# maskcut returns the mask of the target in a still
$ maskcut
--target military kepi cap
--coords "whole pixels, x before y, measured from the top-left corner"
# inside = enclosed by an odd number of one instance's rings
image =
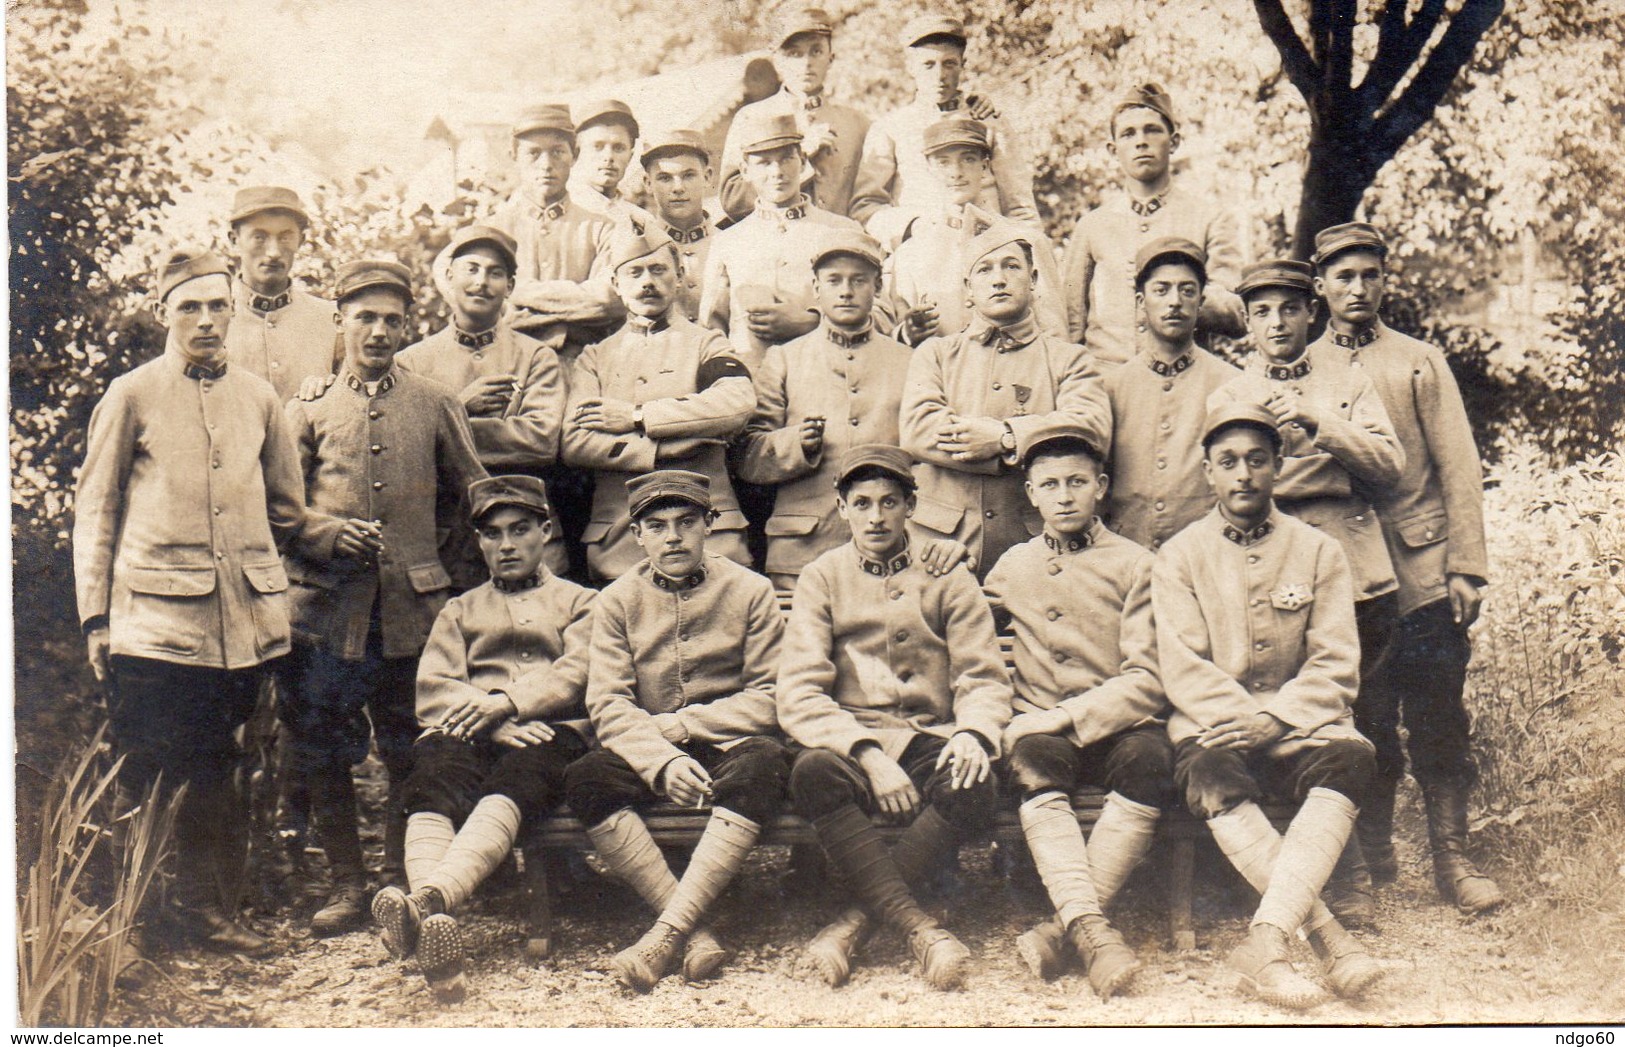
[[[309,216],[296,192],[288,188],[273,186],[254,186],[241,188],[236,192],[228,224],[232,225],[258,214],[274,211],[286,212],[295,218],[303,229],[309,226]]]
[[[1135,282],[1138,287],[1155,265],[1171,259],[1188,263],[1195,268],[1200,282],[1205,285],[1207,280],[1205,251],[1198,245],[1186,239],[1175,237],[1162,237],[1147,243],[1137,253],[1135,259]]]
[[[955,114],[936,121],[926,127],[923,133],[923,155],[928,156],[958,146],[968,146],[976,148],[985,153],[990,152],[988,128],[984,123],[966,116]]]
[[[641,223],[631,219],[616,223],[610,238],[608,264],[612,273],[627,263],[653,254],[662,249],[673,245],[673,241],[665,233],[648,229]]]
[[[1316,266],[1321,266],[1338,254],[1354,249],[1371,250],[1385,257],[1387,253],[1387,247],[1379,231],[1371,224],[1360,222],[1350,222],[1329,227],[1316,234],[1313,261]]]
[[[517,268],[517,245],[514,239],[505,232],[494,227],[482,225],[470,225],[457,230],[453,235],[449,244],[450,258],[454,259],[476,246],[489,246],[502,255],[511,275]]]
[[[1269,287],[1285,288],[1312,295],[1313,289],[1314,268],[1307,263],[1291,259],[1271,259],[1252,264],[1243,269],[1240,279],[1235,289],[1236,294],[1245,300],[1250,293]]]
[[[1161,85],[1149,82],[1132,85],[1117,102],[1112,112],[1113,121],[1119,113],[1130,108],[1141,107],[1153,110],[1166,119],[1171,128],[1177,129],[1177,121],[1169,94]]]
[[[1024,469],[1030,467],[1033,460],[1046,447],[1058,450],[1067,445],[1076,446],[1081,445],[1096,463],[1104,464],[1105,458],[1098,435],[1074,421],[1060,420],[1042,424],[1027,433],[1020,461]]]
[[[223,275],[230,279],[230,268],[226,259],[214,251],[194,246],[181,246],[172,250],[158,267],[156,289],[158,301],[163,302],[176,287],[191,280],[212,275]]]
[[[711,511],[710,479],[705,474],[683,470],[658,470],[625,480],[631,519],[637,519],[655,503],[667,500],[677,500],[691,504],[704,511]]]
[[[703,136],[697,131],[689,129],[676,129],[649,136],[641,157],[641,163],[646,167],[664,157],[685,154],[695,155],[705,164],[710,164],[710,153]]]
[[[565,136],[573,142],[575,135],[575,126],[568,107],[559,103],[543,103],[526,107],[519,115],[512,130],[512,137],[517,138],[527,134],[539,132],[554,132]]]
[[[414,301],[410,271],[400,263],[384,260],[362,260],[343,264],[338,270],[335,282],[335,302],[340,303],[365,290],[376,288],[386,288],[402,294],[409,305]]]
[[[638,123],[629,106],[618,99],[604,99],[585,104],[573,112],[576,120],[575,132],[578,136],[589,127],[601,123],[620,123],[629,130],[634,141],[638,138],[640,130]]]
[[[915,483],[912,471],[913,461],[907,452],[894,445],[878,443],[858,444],[847,450],[840,461],[837,477],[837,486],[859,470],[868,467],[877,469],[897,480],[910,490],[914,489]]]
[[[833,34],[834,22],[825,10],[819,7],[801,3],[790,3],[774,13],[770,28],[771,45],[776,49],[797,35],[813,33],[829,36]]]
[[[735,119],[734,129],[742,153],[747,154],[775,149],[787,145],[800,143],[804,138],[792,114],[786,113],[777,114],[764,112],[758,107],[751,107],[741,111]]]
[[[858,229],[840,228],[827,235],[812,260],[812,266],[815,271],[826,259],[839,255],[849,255],[858,257],[870,263],[878,270],[883,266],[884,254],[880,244],[872,237]]]
[[[1201,444],[1205,450],[1223,431],[1235,427],[1247,427],[1259,430],[1266,434],[1278,452],[1282,446],[1282,439],[1273,413],[1261,404],[1239,399],[1226,399],[1210,408],[1205,419]]]
[[[523,475],[500,475],[475,481],[467,488],[471,519],[476,523],[492,510],[504,506],[513,506],[529,510],[544,518],[548,517],[549,505],[543,480]]]
[[[960,19],[940,14],[929,14],[914,17],[904,27],[899,39],[903,47],[911,47],[931,38],[945,37],[955,39],[963,46],[967,39],[967,34],[963,23]]]

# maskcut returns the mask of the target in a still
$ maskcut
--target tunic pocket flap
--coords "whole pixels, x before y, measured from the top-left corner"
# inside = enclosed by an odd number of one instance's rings
[[[803,536],[810,534],[818,527],[821,517],[809,515],[773,515],[765,525],[765,534],[770,537],[780,537]]]
[[[297,559],[290,559],[285,566],[285,576],[294,583],[334,591],[339,585],[339,578],[336,572],[320,568]]]
[[[1412,548],[1419,548],[1445,540],[1448,536],[1447,517],[1443,511],[1436,511],[1417,516],[1398,523],[1396,529],[1405,545]]]
[[[264,594],[277,593],[287,591],[289,584],[288,577],[281,563],[276,561],[243,565],[243,572],[251,587],[257,592]]]
[[[945,535],[951,535],[956,532],[964,516],[965,509],[932,499],[921,497],[917,501],[913,519],[915,523],[931,531]]]
[[[182,565],[140,566],[130,565],[123,570],[124,582],[131,591],[151,595],[193,597],[209,595],[216,589],[216,571],[212,565]]]
[[[451,587],[451,579],[442,564],[434,563],[407,568],[408,579],[414,591],[421,594],[445,589]]]

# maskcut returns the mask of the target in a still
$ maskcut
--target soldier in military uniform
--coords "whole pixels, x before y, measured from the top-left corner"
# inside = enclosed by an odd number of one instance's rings
[[[452,324],[397,354],[398,367],[433,379],[457,395],[465,410],[481,463],[489,472],[541,476],[557,461],[566,399],[565,381],[554,350],[503,322],[503,308],[515,285],[516,245],[510,236],[495,227],[470,225],[452,235],[442,276],[452,314]],[[448,537],[441,555],[459,592],[484,582],[488,573],[471,525],[461,520]],[[554,572],[566,571],[569,561],[555,519],[545,549],[545,563]]]
[[[1125,170],[1123,187],[1107,193],[1101,204],[1081,217],[1070,239],[1063,264],[1070,338],[1087,346],[1105,368],[1127,360],[1144,342],[1135,296],[1136,254],[1151,240],[1177,236],[1202,248],[1207,276],[1200,317],[1202,329],[1235,336],[1246,333],[1239,301],[1232,291],[1241,264],[1236,217],[1174,182],[1169,163],[1181,140],[1170,97],[1158,84],[1142,84],[1131,88],[1113,110],[1109,148]]]
[[[950,15],[923,15],[908,21],[899,39],[907,72],[915,85],[914,101],[875,120],[865,140],[850,214],[889,250],[899,242],[910,221],[935,209],[933,180],[927,174],[923,145],[925,129],[947,114],[962,113],[986,125],[989,164],[973,200],[983,211],[1036,225],[1040,219],[1033,193],[1031,167],[1011,129],[1001,126],[998,109],[988,98],[961,91],[967,36],[963,23]]]
[[[1211,392],[1240,374],[1234,366],[1195,344],[1194,335],[1207,280],[1205,253],[1199,245],[1179,238],[1162,238],[1147,243],[1136,256],[1134,282],[1136,307],[1148,329],[1145,344],[1127,365],[1109,370],[1104,379],[1114,419],[1109,469],[1113,480],[1104,502],[1104,518],[1115,532],[1153,551],[1187,525],[1209,512],[1215,500],[1203,476],[1200,434]]]
[[[600,211],[616,221],[631,219],[644,223],[651,221],[650,213],[626,197],[622,190],[622,183],[632,159],[640,131],[638,122],[627,104],[617,99],[606,99],[589,103],[572,111],[572,117],[576,120],[575,135],[579,157],[573,168],[572,199],[588,210]]]
[[[833,21],[823,9],[794,2],[774,16],[771,32],[772,60],[782,87],[775,95],[740,108],[725,142],[721,170],[720,198],[727,215],[737,220],[751,213],[760,191],[744,172],[747,131],[769,116],[791,116],[801,137],[802,164],[798,173],[799,187],[816,207],[845,217],[851,207],[860,154],[871,121],[862,112],[827,99],[825,83],[833,57]]]
[[[1355,722],[1378,749],[1376,784],[1359,823],[1359,836],[1376,880],[1391,881],[1397,872],[1391,844],[1394,796],[1406,764],[1397,729],[1403,715],[1412,770],[1424,794],[1437,890],[1464,912],[1483,912],[1502,903],[1501,890],[1467,857],[1467,795],[1476,777],[1464,691],[1470,648],[1467,630],[1477,618],[1487,575],[1480,464],[1460,392],[1443,354],[1437,348],[1390,329],[1378,317],[1385,290],[1387,248],[1379,231],[1364,222],[1323,229],[1315,241],[1316,291],[1328,302],[1330,325],[1308,355],[1315,367],[1347,365],[1369,377],[1383,403],[1404,456],[1399,482],[1370,490],[1398,582],[1398,601],[1388,650],[1362,690]]]
[[[913,522],[925,532],[966,545],[980,579],[1006,549],[1039,533],[1042,521],[1024,495],[1019,462],[1030,432],[1055,421],[1070,420],[1092,432],[1103,444],[1110,433],[1110,408],[1095,365],[1085,349],[1041,333],[1032,310],[1035,267],[1032,244],[1022,230],[1000,222],[967,245],[965,283],[974,314],[966,329],[949,337],[930,339],[913,353],[899,418],[901,446],[918,460],[919,495]]]
[[[1161,679],[1174,711],[1167,728],[1175,746],[1175,778],[1193,814],[1204,820],[1231,863],[1263,896],[1246,938],[1226,959],[1245,991],[1277,1006],[1302,1010],[1325,1001],[1325,990],[1295,970],[1287,960],[1287,937],[1304,928],[1336,994],[1357,998],[1384,973],[1318,899],[1345,845],[1374,770],[1372,747],[1355,729],[1350,708],[1357,684],[1359,651],[1350,568],[1337,540],[1275,509],[1271,495],[1281,468],[1281,438],[1274,412],[1246,401],[1223,401],[1211,411],[1203,428],[1204,469],[1217,499],[1216,509],[1169,540],[1153,564],[1152,596]],[[1274,828],[1258,803],[1268,787],[1300,805],[1283,837]]]
[[[593,576],[615,580],[642,560],[641,548],[632,528],[624,482],[628,475],[677,464],[709,476],[715,517],[708,545],[712,553],[750,564],[742,532],[745,525],[726,470],[726,442],[744,427],[755,401],[750,377],[719,333],[692,324],[674,308],[679,270],[675,246],[664,236],[627,225],[619,230],[611,250],[611,272],[630,316],[620,331],[583,352],[573,368],[563,441],[564,462],[592,472],[594,487],[591,520],[583,536]]]
[[[439,558],[439,534],[450,528],[469,484],[483,476],[462,402],[439,382],[395,367],[395,356],[406,334],[412,295],[409,271],[395,262],[361,261],[341,266],[336,281],[337,324],[347,351],[339,380],[316,401],[291,400],[286,407],[297,445],[310,523],[288,552],[294,648],[280,676],[281,719],[289,731],[294,768],[306,781],[331,877],[329,899],[311,920],[313,933],[326,936],[356,929],[366,920],[367,892],[351,768],[366,758],[370,732],[390,780],[385,822],[385,875],[403,867],[405,817],[402,796],[417,730],[412,704],[418,659],[436,615],[450,595],[451,579]]]
[[[308,292],[292,279],[292,269],[309,230],[309,216],[295,191],[282,187],[260,186],[241,188],[235,195],[228,238],[238,256],[234,315],[226,335],[226,360],[270,381],[282,403],[293,397],[311,375],[328,381],[343,353],[333,329],[331,304]]]
[[[664,232],[676,246],[681,266],[677,308],[691,321],[698,322],[703,278],[712,243],[725,225],[714,220],[703,205],[714,179],[710,156],[702,137],[693,130],[679,129],[651,136],[645,143],[642,160],[655,220],[650,229]]]
[[[78,487],[72,540],[78,609],[96,679],[106,682],[114,752],[123,758],[114,804],[121,815],[137,805],[160,776],[166,790],[187,786],[175,824],[177,916],[183,928],[207,949],[259,956],[270,951],[270,943],[237,921],[236,902],[226,902],[222,886],[241,875],[243,838],[232,830],[247,814],[231,779],[242,754],[234,733],[252,714],[265,672],[289,651],[287,581],[277,549],[298,537],[305,520],[293,440],[276,393],[267,381],[227,362],[225,345],[232,318],[233,283],[226,260],[211,251],[181,247],[170,252],[155,278],[156,311],[167,329],[163,355],[113,380],[92,414]]]

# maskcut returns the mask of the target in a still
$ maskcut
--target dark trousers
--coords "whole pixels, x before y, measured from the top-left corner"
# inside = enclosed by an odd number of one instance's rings
[[[550,742],[516,749],[487,741],[466,742],[438,731],[424,735],[415,743],[413,768],[406,785],[404,802],[407,814],[426,813],[441,814],[460,826],[483,797],[495,795],[505,796],[516,804],[525,822],[548,815],[564,800],[566,769],[589,750],[585,741],[571,728],[559,726]]]
[[[1081,785],[1097,785],[1140,804],[1161,809],[1173,808],[1177,796],[1174,786],[1174,749],[1163,724],[1147,724],[1120,732],[1080,748],[1060,735],[1030,735],[1019,740],[1008,755],[1007,774],[1011,789],[1022,801],[1043,792],[1058,790],[1070,793]]]
[[[370,732],[392,783],[405,780],[411,768],[413,742],[419,732],[415,711],[417,657],[384,658],[377,632],[371,634],[363,660],[347,661],[313,646],[296,643],[279,674],[280,718],[289,731],[291,764],[299,774],[355,766],[366,759]]]
[[[948,740],[934,735],[920,734],[911,739],[898,762],[921,795],[923,804],[935,807],[939,815],[965,839],[990,831],[997,812],[997,776],[990,774],[986,781],[959,790],[951,787],[951,766],[934,766]],[[856,806],[872,817],[877,811],[867,777],[855,761],[828,749],[806,749],[797,754],[790,775],[790,794],[797,813],[814,821],[847,806]]]
[[[1412,772],[1420,783],[1455,781],[1471,784],[1477,777],[1471,753],[1470,720],[1464,702],[1466,672],[1471,653],[1466,627],[1454,622],[1448,598],[1423,606],[1394,622],[1383,654],[1368,671],[1353,711],[1357,728],[1376,746],[1376,775],[1383,780],[1398,781],[1404,774],[1407,748]],[[1402,748],[1398,730],[1402,721],[1408,734],[1408,744]]]
[[[1204,749],[1194,737],[1180,741],[1175,747],[1174,778],[1192,814],[1205,820],[1231,810],[1245,802],[1259,802],[1267,796],[1302,803],[1312,788],[1327,788],[1342,794],[1360,806],[1376,770],[1370,747],[1356,740],[1331,740],[1322,745],[1298,749],[1287,755],[1272,755],[1268,749],[1247,751]]]
[[[701,764],[712,777],[712,803],[763,826],[775,819],[783,804],[790,763],[789,750],[779,741],[766,737],[749,737],[724,749],[704,743],[689,743],[678,748]],[[598,749],[575,761],[566,772],[566,801],[574,814],[589,827],[599,824],[623,808],[649,805],[665,798],[653,791],[624,759],[609,750]]]
[[[253,713],[267,666],[230,670],[175,663],[119,654],[110,659],[109,709],[115,750],[125,758],[120,774],[120,784],[140,795],[145,792],[160,773],[169,788],[187,781],[206,788],[229,780],[243,755],[235,734]]]

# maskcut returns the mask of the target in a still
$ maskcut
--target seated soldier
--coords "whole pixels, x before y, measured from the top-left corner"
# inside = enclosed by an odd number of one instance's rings
[[[586,829],[601,860],[658,912],[658,920],[638,942],[614,956],[613,967],[620,981],[639,992],[649,992],[682,952],[684,977],[692,981],[710,977],[726,959],[726,952],[702,921],[744,862],[762,829],[781,808],[789,766],[788,750],[776,736],[774,680],[784,622],[769,581],[705,547],[714,514],[706,475],[682,470],[660,470],[626,481],[633,533],[647,557],[601,592],[594,614],[587,705],[601,747],[571,766],[566,783],[567,802]],[[664,799],[684,807],[711,806],[711,816],[681,880],[676,879],[635,808]]]
[[[1101,451],[1082,428],[1062,422],[1035,433],[1024,459],[1026,493],[1045,521],[1041,536],[1007,550],[987,577],[986,589],[998,618],[1008,617],[1014,630],[1015,714],[1002,739],[1011,781],[1021,801],[1019,815],[1029,849],[1060,919],[1024,934],[1018,943],[1022,956],[1042,978],[1060,974],[1062,930],[1083,961],[1095,991],[1104,999],[1126,988],[1141,965],[1102,912],[1149,849],[1161,810],[1173,802],[1173,750],[1166,731],[1167,702],[1158,679],[1150,596],[1151,552],[1107,529],[1095,513],[1108,485]],[[1081,783],[1104,785],[1110,792],[1086,847],[1069,795]]]
[[[448,602],[436,619],[418,667],[416,713],[423,732],[414,744],[414,765],[406,786],[405,862],[410,895],[391,885],[374,896],[371,909],[387,950],[397,958],[417,956],[422,971],[437,996],[462,995],[465,942],[451,914],[507,857],[525,820],[546,816],[563,800],[565,767],[588,751],[588,728],[583,708],[593,592],[553,574],[543,562],[551,530],[544,483],[532,477],[510,474],[477,481],[469,487],[470,513],[491,580]]]
[[[838,476],[839,505],[853,540],[822,555],[804,570],[796,589],[780,674],[779,719],[789,737],[803,747],[791,771],[791,792],[797,811],[812,821],[830,862],[873,916],[906,936],[928,982],[937,989],[961,988],[969,974],[970,952],[920,907],[914,893],[961,842],[987,832],[995,818],[997,793],[990,766],[1011,713],[1012,696],[986,601],[970,572],[956,568],[941,577],[926,572],[911,556],[905,523],[915,504],[910,458],[896,446],[860,445],[846,452]],[[840,986],[849,977],[852,951],[869,925],[864,909],[852,908],[817,935],[807,949],[827,983]],[[909,824],[889,852],[872,819]]]
[[[1384,973],[1318,899],[1351,833],[1359,802],[1374,775],[1373,746],[1354,729],[1350,708],[1357,684],[1359,655],[1350,567],[1336,540],[1275,509],[1272,494],[1282,466],[1281,437],[1271,410],[1237,400],[1215,406],[1204,427],[1204,470],[1218,500],[1215,510],[1168,540],[1153,567],[1152,596],[1162,680],[1174,710],[1168,729],[1175,746],[1175,779],[1193,813],[1204,819],[1230,862],[1263,896],[1246,938],[1228,957],[1245,991],[1279,1007],[1306,1008],[1325,1001],[1325,992],[1290,966],[1286,939],[1303,927],[1337,994],[1357,997]],[[1284,836],[1277,833],[1258,803],[1270,787],[1301,805]]]

